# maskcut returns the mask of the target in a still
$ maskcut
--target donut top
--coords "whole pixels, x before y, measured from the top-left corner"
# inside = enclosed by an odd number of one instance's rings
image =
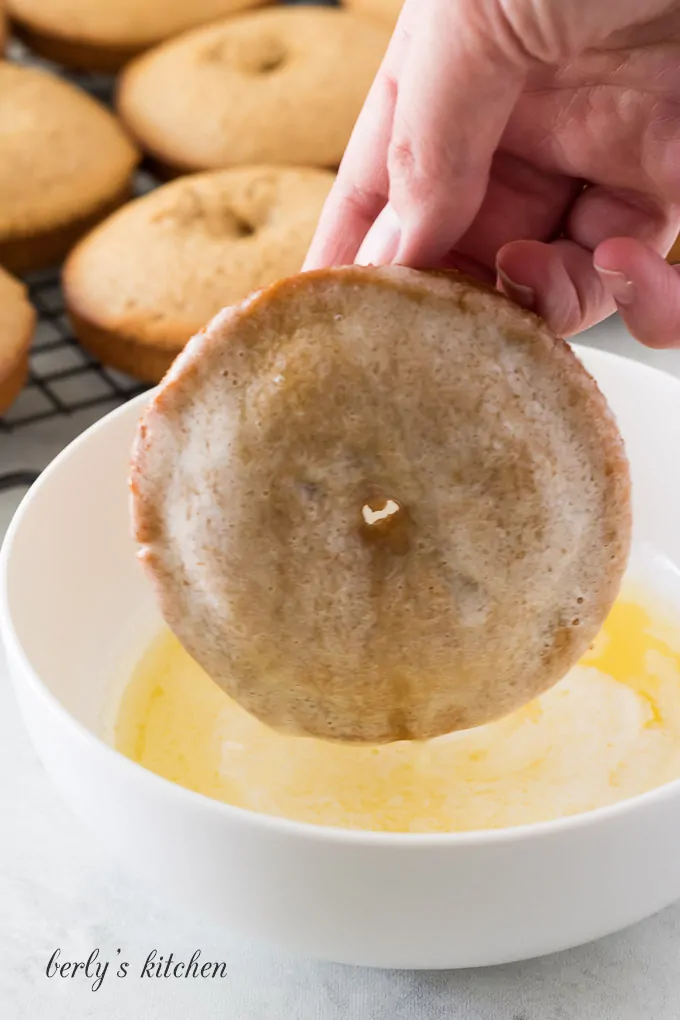
[[[493,291],[458,276],[351,267],[304,274],[278,284],[223,312],[185,348],[141,420],[131,478],[135,534],[167,622],[199,665],[241,705],[274,728],[328,738],[372,742],[432,737],[496,719],[531,700],[566,674],[595,638],[615,598],[627,558],[630,536],[629,472],[620,436],[602,394],[567,344],[553,336],[540,320]]]
[[[25,285],[0,268],[0,381],[13,370],[17,361],[28,347],[35,319],[35,313],[27,298]]]
[[[60,226],[90,212],[124,187],[137,160],[136,150],[114,117],[101,105],[82,91],[46,72],[0,61],[0,236],[5,238],[33,233]]]
[[[155,342],[175,347],[181,345],[222,307],[242,299],[253,290],[299,270],[334,176],[328,171],[279,168],[240,168],[182,177],[123,207],[84,239],[67,260],[64,276],[69,305],[90,321]]]
[[[339,163],[353,126],[385,50],[389,35],[387,29],[340,10],[329,8],[293,7],[266,9],[226,20],[171,41],[132,62],[123,73],[119,95],[119,110],[126,124],[149,152],[163,163],[187,171],[241,164],[277,163],[332,167]]]
[[[18,20],[36,30],[56,37],[97,45],[126,46],[149,46],[186,30],[240,10],[259,5],[259,0],[116,0],[112,2],[105,0],[8,0],[8,9]]]

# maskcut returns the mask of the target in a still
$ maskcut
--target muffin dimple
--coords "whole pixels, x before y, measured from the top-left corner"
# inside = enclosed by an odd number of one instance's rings
[[[222,65],[230,71],[240,73],[246,78],[258,75],[267,75],[282,69],[292,56],[290,41],[272,33],[259,36],[250,36],[238,38],[233,36],[223,36],[215,43],[211,42],[197,54],[196,62]]]

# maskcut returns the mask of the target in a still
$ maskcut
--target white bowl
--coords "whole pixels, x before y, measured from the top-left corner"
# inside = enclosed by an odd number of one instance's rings
[[[111,677],[125,646],[132,657],[160,623],[129,536],[126,476],[134,426],[146,396],[104,418],[62,453],[29,492],[12,523],[2,552],[0,614],[12,676],[27,728],[44,765],[75,812],[129,868],[168,900],[182,901],[205,917],[303,954],[351,963],[396,968],[449,968],[502,963],[570,947],[629,925],[680,897],[680,781],[614,806],[562,820],[511,829],[447,835],[382,834],[324,828],[269,817],[215,802],[165,781],[126,759],[101,737],[111,706]],[[580,356],[599,381],[620,422],[632,464],[636,542],[649,542],[680,565],[680,380],[603,352],[579,350]]]

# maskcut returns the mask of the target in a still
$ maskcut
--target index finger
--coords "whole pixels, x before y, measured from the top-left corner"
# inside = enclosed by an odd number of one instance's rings
[[[351,264],[368,230],[386,203],[389,185],[387,170],[387,152],[392,131],[397,89],[397,79],[410,39],[409,23],[412,15],[403,9],[382,63],[358,118],[341,163],[336,180],[327,199],[303,267],[304,271],[332,265]]]

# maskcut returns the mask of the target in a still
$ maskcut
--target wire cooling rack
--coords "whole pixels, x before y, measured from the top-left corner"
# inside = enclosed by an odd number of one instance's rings
[[[74,336],[65,311],[60,281],[60,267],[27,276],[30,298],[38,314],[36,334],[31,352],[28,383],[16,401],[0,420],[0,493],[13,489],[22,490],[30,486],[58,449],[99,416],[139,394],[147,388],[135,380],[102,365],[81,348]],[[13,41],[9,48],[9,59],[45,67],[83,89],[108,106],[112,104],[114,81],[113,76],[72,73],[32,57],[19,42]],[[160,183],[143,167],[135,176],[135,194],[142,194]],[[43,441],[36,454],[35,431],[42,432]],[[54,443],[44,442],[44,435],[54,427]],[[296,2],[324,2],[324,0],[290,0]],[[325,0],[331,6],[338,0]]]

